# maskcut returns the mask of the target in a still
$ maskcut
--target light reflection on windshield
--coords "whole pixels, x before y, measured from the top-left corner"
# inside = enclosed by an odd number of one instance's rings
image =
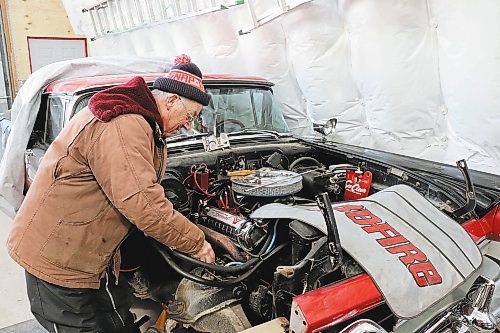
[[[251,88],[210,88],[206,91],[211,94],[212,98],[209,105],[204,108],[197,120],[195,119],[193,128],[198,132],[203,133],[219,133],[223,132],[228,133],[239,131],[246,129],[253,129],[270,130],[282,133],[288,133],[289,131],[282,114],[270,90]]]

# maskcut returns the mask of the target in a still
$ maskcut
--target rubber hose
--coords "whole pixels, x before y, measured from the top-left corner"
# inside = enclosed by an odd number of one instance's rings
[[[285,247],[287,243],[282,244],[277,247],[263,257],[261,261],[257,262],[255,266],[250,269],[245,273],[236,278],[232,278],[224,280],[208,280],[185,271],[180,267],[177,264],[170,256],[167,252],[162,244],[154,240],[153,245],[168,264],[178,273],[185,278],[198,283],[214,287],[227,287],[241,282],[248,278],[263,262],[272,256]]]
[[[258,256],[250,259],[241,265],[228,267],[210,264],[196,259],[177,251],[166,248],[169,253],[178,258],[189,262],[193,264],[207,268],[216,271],[220,273],[235,273],[247,270],[252,265],[260,260],[260,256],[262,256],[269,245],[272,239],[272,235],[269,235],[265,243],[261,249],[258,253]]]

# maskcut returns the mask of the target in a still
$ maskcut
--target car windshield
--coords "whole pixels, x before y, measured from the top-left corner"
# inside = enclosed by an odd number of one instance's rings
[[[201,113],[194,121],[193,126],[193,130],[182,132],[188,135],[192,135],[202,133],[214,133],[214,129],[218,134],[222,132],[229,133],[248,129],[257,130],[268,130],[287,134],[289,130],[271,91],[267,89],[238,87],[218,87],[216,88],[207,88],[207,92],[213,97],[208,106],[204,107]],[[90,98],[90,94],[79,100],[75,105],[74,109],[76,113],[86,107]]]
[[[239,131],[246,129],[269,130],[284,133],[289,131],[282,114],[270,90],[255,88],[210,88],[206,91],[211,94],[212,98],[208,106],[204,107],[198,118],[194,122],[193,127],[195,131],[203,133],[219,133],[223,132],[228,133]]]

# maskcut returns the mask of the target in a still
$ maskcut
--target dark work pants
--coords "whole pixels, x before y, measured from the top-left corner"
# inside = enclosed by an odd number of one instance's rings
[[[115,280],[112,274],[108,274],[103,278],[99,289],[81,288],[65,288],[44,281],[26,272],[27,291],[31,306],[31,311],[39,323],[51,333],[73,333],[88,332],[111,333],[133,333],[140,332],[134,325],[133,314],[129,311],[131,304],[131,296],[126,281],[120,281],[119,285],[114,284]]]

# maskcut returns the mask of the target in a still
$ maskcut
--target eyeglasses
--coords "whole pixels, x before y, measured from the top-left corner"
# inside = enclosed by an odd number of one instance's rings
[[[182,99],[179,95],[179,99],[183,107],[186,111],[186,120],[188,123],[192,123],[195,120],[196,116],[193,116],[191,112],[190,113],[182,100]]]

